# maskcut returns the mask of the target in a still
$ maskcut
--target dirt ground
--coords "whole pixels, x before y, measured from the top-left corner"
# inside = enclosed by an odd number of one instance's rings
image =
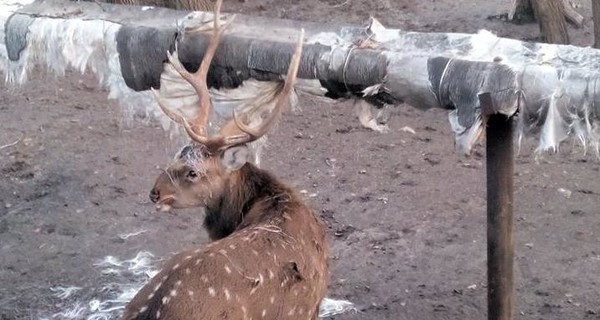
[[[380,134],[360,128],[350,101],[327,104],[309,97],[300,98],[301,112],[286,115],[270,139],[261,165],[303,191],[308,201],[328,224],[332,243],[332,278],[330,296],[355,302],[360,312],[340,315],[335,319],[484,319],[486,315],[485,161],[481,147],[469,159],[456,154],[445,110],[420,111],[404,105],[391,109],[390,133]],[[129,259],[142,249],[162,258],[185,247],[207,242],[200,210],[180,211],[172,214],[156,213],[147,196],[159,167],[164,166],[181,144],[172,141],[156,123],[125,122],[121,108],[107,98],[107,92],[86,87],[80,75],[71,73],[64,78],[40,73],[22,88],[0,83],[0,163],[0,320],[48,317],[66,307],[65,302],[56,300],[50,287],[76,285],[82,294],[92,295],[110,279],[93,265],[108,255]],[[600,245],[600,160],[567,142],[558,154],[547,155],[537,164],[533,156],[534,141],[523,145],[516,161],[515,188],[516,311],[518,319],[600,319]],[[475,32],[483,27],[503,36],[534,40],[538,34],[537,25],[512,25],[489,17],[507,12],[509,1],[428,0],[376,0],[369,2],[346,0],[249,0],[244,3],[226,0],[225,10],[285,18],[360,24],[373,14],[387,26],[419,31]],[[573,44],[589,46],[592,42],[589,2],[577,9],[587,17],[584,29],[570,29]],[[401,129],[406,126],[415,130],[414,134]]]

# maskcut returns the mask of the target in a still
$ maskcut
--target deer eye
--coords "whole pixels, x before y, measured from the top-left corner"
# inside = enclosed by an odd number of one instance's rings
[[[186,178],[190,179],[194,179],[198,177],[198,173],[194,170],[189,170],[186,174]]]

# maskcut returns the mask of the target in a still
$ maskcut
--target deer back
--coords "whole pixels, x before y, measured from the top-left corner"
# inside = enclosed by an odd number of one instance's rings
[[[212,243],[205,247],[181,252],[173,256],[164,267],[138,294],[127,308],[124,319],[282,319],[316,319],[320,302],[325,296],[329,277],[328,270],[328,243],[323,225],[309,208],[300,204],[292,206],[289,210],[257,223],[251,224],[227,237]],[[255,214],[251,210],[247,215],[250,220]]]

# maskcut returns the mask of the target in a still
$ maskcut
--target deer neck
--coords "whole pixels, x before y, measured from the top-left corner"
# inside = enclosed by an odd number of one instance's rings
[[[206,215],[203,226],[207,229],[210,238],[214,241],[228,236],[235,231],[248,225],[256,223],[274,216],[281,215],[291,206],[301,203],[293,190],[279,181],[267,171],[258,168],[252,164],[248,163],[231,175],[220,198],[216,199],[206,207]]]

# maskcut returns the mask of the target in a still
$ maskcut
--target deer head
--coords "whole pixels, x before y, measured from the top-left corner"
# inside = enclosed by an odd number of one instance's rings
[[[246,125],[235,111],[232,120],[224,125],[218,133],[212,136],[208,135],[207,121],[212,107],[206,79],[209,67],[226,26],[232,22],[234,16],[226,21],[223,26],[219,25],[219,13],[222,0],[216,3],[213,32],[208,47],[197,72],[191,73],[186,70],[175,55],[167,54],[168,60],[173,67],[194,89],[199,97],[199,112],[195,118],[188,120],[183,116],[168,109],[161,101],[159,96],[153,91],[163,112],[171,119],[184,127],[192,142],[181,150],[172,162],[157,179],[150,195],[151,201],[155,203],[158,210],[164,211],[174,208],[185,208],[201,206],[208,206],[224,192],[233,175],[248,162],[249,154],[247,144],[260,138],[272,128],[288,103],[289,97],[293,89],[301,56],[304,30],[302,30],[294,53],[292,57],[286,78],[276,98],[276,103],[267,118],[254,128]]]

